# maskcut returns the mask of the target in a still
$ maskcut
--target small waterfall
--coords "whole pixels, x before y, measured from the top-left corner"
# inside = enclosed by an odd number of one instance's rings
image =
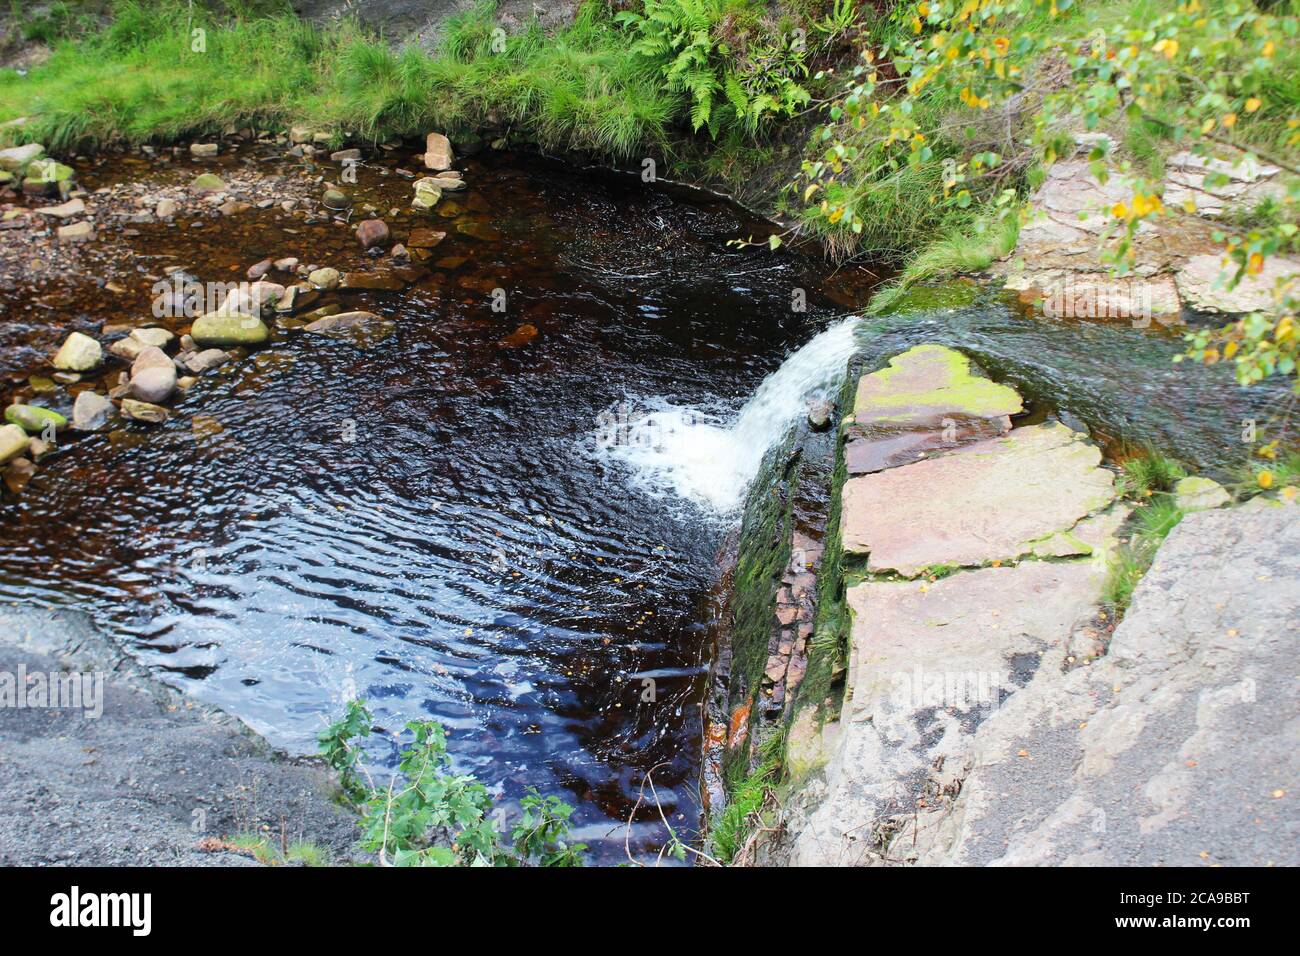
[[[661,401],[651,402],[648,410],[633,414],[610,412],[596,440],[606,455],[630,466],[638,484],[655,495],[675,495],[726,513],[739,505],[765,454],[807,410],[811,402],[832,397],[837,390],[854,349],[854,331],[860,320],[852,317],[827,328],[787,358],[777,371],[768,376],[731,423],[700,409]]]

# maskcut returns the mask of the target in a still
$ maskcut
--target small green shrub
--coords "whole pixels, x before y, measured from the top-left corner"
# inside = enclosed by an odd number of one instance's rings
[[[1118,482],[1121,493],[1134,497],[1148,496],[1157,492],[1170,492],[1179,479],[1187,476],[1187,472],[1179,463],[1156,452],[1148,450],[1125,461],[1122,466],[1122,473]]]
[[[802,42],[789,32],[777,32],[764,43],[751,45],[742,53],[723,37],[724,28],[739,14],[747,13],[747,5],[723,0],[645,0],[644,14],[624,10],[614,18],[636,36],[631,49],[654,66],[668,91],[686,97],[693,130],[707,129],[716,138],[721,130],[735,125],[753,135],[765,121],[777,116],[792,115],[809,102],[812,96],[801,82],[809,75]]]
[[[361,848],[377,854],[382,862],[398,866],[505,866],[532,865],[550,867],[581,866],[586,844],[572,842],[568,836],[573,808],[552,795],[544,797],[531,788],[521,802],[522,817],[512,828],[508,843],[498,828],[493,801],[485,787],[471,775],[454,773],[447,750],[445,729],[435,721],[411,721],[405,726],[415,737],[399,754],[399,772],[386,788],[364,785],[357,779],[358,753],[350,741],[370,733],[372,717],[362,701],[351,701],[342,717],[320,735],[321,753],[328,764],[342,773],[344,791],[360,806]]]

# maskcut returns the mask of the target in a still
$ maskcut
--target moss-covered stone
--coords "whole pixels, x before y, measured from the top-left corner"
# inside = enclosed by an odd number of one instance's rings
[[[996,383],[975,373],[968,357],[957,351],[935,343],[915,347],[891,359],[886,367],[859,380],[853,415],[858,425],[923,426],[942,416],[967,416],[977,418],[991,418],[1016,414],[1023,410],[1022,400],[1014,389]]]
[[[22,428],[29,434],[38,434],[51,426],[56,430],[62,431],[67,425],[67,419],[62,415],[50,409],[32,405],[15,404],[6,408],[4,417],[9,422]]]

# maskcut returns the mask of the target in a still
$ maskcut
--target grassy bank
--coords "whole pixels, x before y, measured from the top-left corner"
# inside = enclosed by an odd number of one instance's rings
[[[519,127],[548,147],[590,149],[622,158],[640,144],[661,142],[681,98],[659,86],[648,63],[630,51],[607,12],[594,3],[583,8],[574,24],[548,37],[536,26],[505,38],[495,35],[490,3],[448,21],[441,50],[433,56],[413,46],[397,50],[347,22],[327,32],[286,13],[223,16],[168,0],[152,4],[130,0],[116,5],[107,28],[59,40],[51,57],[24,77],[10,70],[0,74],[0,120],[30,116],[22,135],[56,150],[114,140],[169,140],[235,126],[282,128],[297,121],[377,140],[436,129],[465,130],[488,124]]]

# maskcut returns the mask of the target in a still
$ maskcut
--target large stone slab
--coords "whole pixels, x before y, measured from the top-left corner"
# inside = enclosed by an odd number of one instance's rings
[[[1033,552],[1035,543],[1072,529],[1080,520],[1107,507],[1115,497],[1113,474],[1100,467],[1101,452],[1082,435],[1058,423],[1017,428],[1004,436],[964,446],[945,455],[898,468],[849,479],[844,485],[842,529],[844,551],[851,555],[867,555],[867,569],[874,572],[893,571],[908,577],[935,565],[969,566],[1008,560]]]
[[[1066,645],[1072,632],[1091,618],[1105,572],[1100,562],[1087,561],[1027,562],[1018,566],[963,571],[935,582],[867,582],[848,589],[848,600],[852,613],[851,646],[848,681],[839,724],[827,727],[829,758],[824,779],[808,789],[817,806],[800,828],[792,849],[792,861],[801,865],[847,865],[871,862],[877,823],[915,806],[918,785],[933,765],[962,753],[971,735],[1004,704],[1004,698],[1032,679],[1044,651]]]
[[[977,440],[1003,434],[1011,428],[1010,416],[1022,410],[1021,398],[1013,389],[993,382],[977,373],[966,355],[935,343],[915,347],[892,358],[886,367],[859,379],[853,413],[846,419],[846,465],[850,475],[865,474],[905,464]]]
[[[1190,306],[1203,311],[1227,313],[1270,312],[1274,309],[1274,290],[1280,280],[1300,275],[1300,258],[1272,256],[1266,259],[1259,274],[1244,276],[1234,289],[1227,289],[1227,280],[1236,270],[1235,264],[1226,265],[1223,255],[1218,252],[1190,257],[1175,276],[1181,298]]]
[[[1289,507],[1203,511],[1184,518],[1166,540],[1111,641],[1109,654],[1087,667],[1067,668],[1061,647],[1049,649],[1031,680],[981,725],[965,751],[929,777],[927,807],[906,807],[885,856],[929,864],[1248,866],[1300,864],[1300,815],[1295,808],[1300,771],[1300,699],[1295,678],[1300,656],[1300,525]]]
[[[937,344],[928,344],[915,347],[892,358],[887,367],[860,379],[856,394],[853,416],[859,426],[928,427],[945,417],[961,415],[989,419],[1016,414],[1024,409],[1020,396],[1013,390],[974,373],[969,358],[957,351]]]

